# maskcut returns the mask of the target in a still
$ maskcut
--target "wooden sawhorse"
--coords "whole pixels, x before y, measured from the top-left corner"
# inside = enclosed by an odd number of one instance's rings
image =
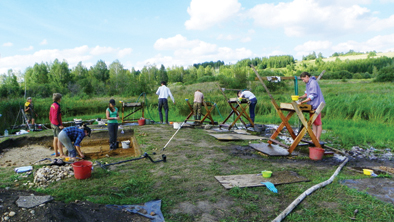
[[[214,125],[215,125],[215,123],[211,115],[211,113],[214,109],[216,105],[217,104],[212,104],[211,102],[207,102],[203,101],[203,105],[206,111],[206,113],[201,120],[194,120],[194,122],[203,123],[206,118],[208,118],[209,119],[211,124]],[[191,116],[192,117],[194,114],[194,110],[190,103],[188,99],[185,99],[191,111],[190,113],[184,121],[185,122],[187,122]],[[207,108],[210,107],[212,108]]]
[[[222,124],[220,124],[220,129],[222,126],[226,126],[225,124],[233,114],[236,114],[237,116],[233,122],[229,127],[228,125],[228,130],[230,130],[235,124],[238,120],[240,120],[246,128],[247,127],[245,122],[243,121],[241,117],[243,116],[244,117],[248,120],[252,127],[254,127],[254,123],[253,122],[249,116],[246,111],[249,106],[250,105],[248,100],[247,99],[243,99],[240,101],[239,102],[238,98],[231,98],[227,101],[228,103],[232,109],[232,110],[225,120],[224,120]],[[237,105],[234,107],[235,103]],[[238,110],[239,108],[240,110],[240,111]]]
[[[144,118],[144,104],[143,102],[133,103],[122,102],[122,123],[126,123],[137,122],[133,120],[130,120],[126,119],[126,118],[140,110],[142,111],[142,118]],[[125,114],[125,109],[128,108],[134,108],[134,110],[130,113],[126,115]]]
[[[275,143],[284,146],[288,147],[289,156],[300,142],[307,132],[311,138],[312,141],[315,146],[321,148],[321,146],[311,128],[313,123],[321,112],[325,105],[325,103],[320,104],[316,111],[312,109],[311,105],[304,104],[300,105],[293,101],[292,103],[281,103],[280,107],[274,106],[278,114],[282,120],[282,122],[270,138],[268,142],[270,144]],[[294,141],[289,147],[274,139],[277,137],[284,127],[286,127]],[[303,126],[300,132],[296,136],[288,121],[296,113],[301,122]],[[311,115],[308,121],[305,118],[303,113],[308,113]],[[286,117],[283,115],[282,111],[289,111]]]

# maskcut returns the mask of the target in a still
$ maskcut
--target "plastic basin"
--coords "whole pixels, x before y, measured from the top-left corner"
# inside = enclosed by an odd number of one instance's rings
[[[262,171],[262,176],[265,178],[270,178],[272,174],[272,171]]]
[[[297,101],[299,98],[299,96],[297,95],[292,95],[291,97],[292,101]]]

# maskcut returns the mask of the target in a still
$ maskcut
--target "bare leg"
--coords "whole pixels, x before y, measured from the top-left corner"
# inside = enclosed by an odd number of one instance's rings
[[[57,156],[57,150],[59,150],[60,156],[61,158],[65,157],[64,153],[63,152],[63,146],[61,142],[59,141],[57,137],[54,137],[54,141],[53,143],[55,151],[55,156]],[[58,145],[55,145],[56,144]]]
[[[320,142],[320,138],[322,131],[322,125],[319,125],[317,126],[313,124],[312,130],[316,137],[319,142]]]
[[[35,123],[35,119],[33,117],[32,121],[32,125],[36,124]]]

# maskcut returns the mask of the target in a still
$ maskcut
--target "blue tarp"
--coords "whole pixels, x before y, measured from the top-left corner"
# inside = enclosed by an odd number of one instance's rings
[[[165,222],[164,217],[161,211],[161,200],[156,200],[147,202],[143,205],[107,205],[105,206],[111,208],[115,209],[120,210],[120,211],[125,210],[132,213],[139,214],[150,219],[151,221],[152,222]]]

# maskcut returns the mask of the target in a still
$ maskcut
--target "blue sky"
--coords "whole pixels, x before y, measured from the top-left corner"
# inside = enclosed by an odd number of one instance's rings
[[[221,60],[228,64],[242,59],[275,55],[293,55],[297,60],[312,52],[321,52],[326,58],[336,52],[346,52],[350,50],[383,52],[394,51],[394,0],[304,0],[282,1],[232,0],[200,0],[178,1],[174,0],[158,1],[60,1],[52,0],[28,1],[0,0],[0,75],[10,69],[23,73],[28,66],[43,62],[51,62],[56,59],[67,61],[72,69],[80,60],[86,67],[92,66],[100,59],[109,64],[118,59],[128,69],[141,69],[144,65],[187,66],[200,62]]]

